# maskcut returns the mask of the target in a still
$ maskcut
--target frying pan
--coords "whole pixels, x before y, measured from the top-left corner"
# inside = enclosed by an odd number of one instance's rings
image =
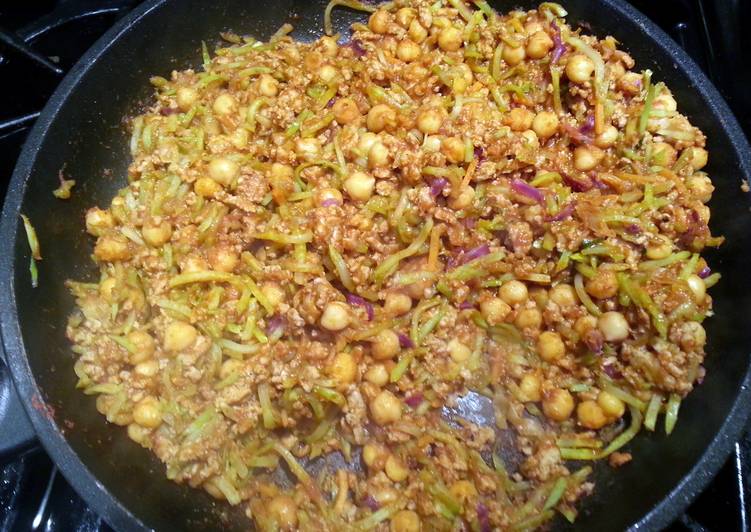
[[[3,342],[16,387],[39,440],[71,484],[96,511],[117,530],[171,529],[199,530],[248,528],[240,509],[216,502],[203,492],[166,481],[163,467],[150,453],[129,440],[123,429],[108,425],[96,411],[93,399],[75,390],[74,359],[65,336],[65,323],[74,303],[63,284],[64,279],[95,279],[96,272],[91,262],[92,240],[84,232],[83,214],[90,205],[107,205],[116,190],[124,185],[129,156],[123,117],[139,112],[152,93],[148,77],[199,64],[201,39],[211,43],[223,29],[267,39],[286,20],[294,23],[296,38],[310,39],[321,33],[324,0],[281,0],[265,3],[242,0],[149,0],[117,24],[88,51],[61,84],[31,131],[10,184],[2,214],[0,233],[5,248],[0,257],[0,312]],[[665,81],[674,92],[682,111],[707,134],[710,157],[709,171],[717,188],[712,204],[714,233],[726,235],[727,243],[709,257],[714,270],[722,272],[722,281],[713,289],[716,317],[708,320],[707,379],[682,405],[678,424],[670,439],[659,432],[641,435],[630,446],[635,460],[615,472],[605,465],[595,467],[596,493],[584,501],[576,527],[589,530],[658,529],[670,523],[714,475],[743,429],[751,406],[749,369],[751,283],[746,262],[751,241],[748,198],[739,188],[742,179],[751,178],[751,154],[746,140],[724,101],[697,67],[672,40],[645,17],[620,0],[568,0],[571,24],[580,24],[597,35],[613,34],[634,57],[639,67],[653,69],[654,79]],[[26,213],[37,227],[44,259],[39,265],[39,288],[31,288],[28,269],[29,251],[18,214]],[[77,182],[72,198],[64,203],[51,195],[61,169]],[[335,14],[336,27],[344,32],[358,14],[338,9]],[[538,2],[515,0],[490,2],[501,11],[520,6],[529,8]],[[486,404],[466,401],[467,415],[487,416]]]

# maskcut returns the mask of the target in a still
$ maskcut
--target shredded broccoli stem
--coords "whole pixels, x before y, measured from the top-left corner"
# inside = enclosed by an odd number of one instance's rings
[[[387,506],[376,511],[362,519],[353,523],[354,530],[372,530],[380,523],[390,518],[397,510],[397,508],[392,506]]]
[[[568,485],[566,477],[559,477],[556,481],[547,498],[543,506],[543,511],[546,511],[550,509],[555,507],[561,499]]]
[[[583,304],[592,315],[596,316],[600,316],[602,312],[596,304],[592,300],[589,295],[584,288],[583,280],[581,274],[576,274],[574,281],[574,287],[577,295]]]
[[[351,9],[372,13],[376,10],[376,7],[364,3],[357,0],[331,0],[324,10],[324,30],[327,35],[333,35],[334,33],[332,18],[332,10],[338,6],[347,7]]]
[[[620,272],[616,274],[620,288],[625,292],[633,303],[638,306],[645,309],[651,316],[653,326],[660,336],[664,338],[667,336],[667,321],[664,315],[647,292],[625,273]]]
[[[645,413],[644,422],[644,426],[647,430],[654,431],[658,415],[662,405],[663,397],[658,393],[654,393],[650,399]]]
[[[177,275],[171,278],[168,284],[170,288],[174,288],[184,285],[195,283],[226,282],[238,282],[239,278],[234,274],[218,271],[206,270],[208,271],[202,271],[190,272]]]
[[[638,265],[639,270],[646,271],[650,271],[665,267],[688,259],[691,255],[691,253],[687,251],[683,251],[676,253],[674,253],[663,259],[660,259],[643,261]]]
[[[704,283],[706,287],[706,288],[710,288],[717,284],[721,278],[721,274],[719,273],[713,273],[705,279],[704,278]]]
[[[28,244],[31,251],[31,255],[33,259],[38,260],[42,260],[39,241],[37,235],[36,231],[31,222],[29,218],[25,215],[21,214],[26,234]]]
[[[344,287],[349,291],[354,293],[356,287],[350,275],[346,264],[342,256],[333,245],[329,245],[328,248],[329,252],[329,256],[336,270],[338,276]]]
[[[428,238],[433,226],[433,219],[429,218],[414,241],[406,248],[386,258],[374,271],[373,276],[376,283],[380,284],[394,273],[398,267],[399,263],[403,260],[418,253],[421,248]]]

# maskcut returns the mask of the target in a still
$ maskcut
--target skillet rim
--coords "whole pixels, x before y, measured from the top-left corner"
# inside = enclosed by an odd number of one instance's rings
[[[0,253],[0,331],[7,359],[19,397],[33,398],[22,402],[40,442],[65,477],[88,504],[92,506],[107,523],[120,530],[150,530],[124,505],[95,477],[70,446],[54,420],[31,402],[42,397],[28,362],[21,334],[14,289],[14,253]],[[69,95],[97,61],[133,25],[170,0],[148,0],[114,24],[81,58],[64,78],[47,103],[26,140],[9,184],[0,222],[0,238],[8,251],[14,250],[19,228],[19,214],[28,180],[45,137]],[[745,428],[751,409],[751,360],[739,390],[723,424],[695,464],[660,502],[629,527],[630,530],[658,530],[670,524],[706,486],[722,465]],[[748,180],[751,176],[751,149],[739,124],[722,96],[698,66],[679,45],[651,20],[623,0],[599,0],[603,5],[635,23],[641,31],[641,35],[670,53],[677,67],[694,82],[694,87],[724,130],[737,157],[742,175]]]

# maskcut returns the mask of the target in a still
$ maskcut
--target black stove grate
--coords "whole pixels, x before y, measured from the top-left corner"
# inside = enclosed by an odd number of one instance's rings
[[[66,72],[93,42],[118,19],[138,4],[141,0],[37,0],[17,5],[0,5],[0,79],[5,80],[0,88],[0,200],[4,197],[5,189],[25,138],[44,104]],[[698,63],[718,87],[735,112],[747,134],[751,137],[751,100],[746,95],[751,73],[751,33],[743,30],[742,21],[751,19],[751,3],[734,0],[632,0],[633,4],[666,30]],[[84,532],[111,531],[108,525],[84,503],[60,474],[48,456],[38,446],[20,452],[4,453],[0,448],[0,531],[32,530]],[[734,451],[715,479],[690,507],[668,530],[672,532],[693,531],[749,531],[749,505],[751,498],[751,434],[735,445]],[[0,359],[0,390],[9,388],[8,375]],[[2,410],[7,402],[0,401],[0,419],[8,413]],[[31,88],[21,80],[35,80]]]

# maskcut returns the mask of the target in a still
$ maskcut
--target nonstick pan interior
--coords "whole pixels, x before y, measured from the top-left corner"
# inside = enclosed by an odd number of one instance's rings
[[[165,480],[163,465],[126,437],[124,429],[108,425],[94,407],[94,399],[75,390],[74,359],[65,336],[65,323],[74,303],[63,284],[64,279],[95,279],[96,272],[89,258],[93,242],[84,232],[83,214],[91,205],[107,205],[115,192],[126,183],[129,138],[122,118],[136,113],[150,97],[149,75],[169,76],[170,70],[199,65],[201,40],[213,43],[224,29],[267,39],[283,22],[293,22],[296,38],[309,39],[321,34],[325,1],[283,0],[269,4],[244,0],[173,0],[148,3],[119,28],[119,37],[109,45],[99,42],[97,53],[89,53],[63,83],[31,135],[9,191],[3,223],[4,238],[15,243],[11,254],[1,259],[3,271],[12,271],[12,285],[2,297],[3,338],[21,394],[38,407],[30,409],[41,439],[72,484],[116,527],[196,530],[248,528],[241,509],[231,509],[200,492]],[[602,464],[596,468],[597,491],[584,502],[577,524],[583,529],[617,530],[639,522],[651,529],[668,522],[721,463],[744,421],[747,406],[735,404],[747,375],[751,332],[746,317],[751,307],[751,281],[744,268],[751,238],[748,197],[740,192],[740,179],[749,175],[748,149],[737,126],[702,78],[695,67],[671,49],[658,29],[648,28],[654,39],[645,34],[641,21],[616,1],[574,0],[566,3],[571,23],[582,23],[590,33],[614,35],[635,58],[640,68],[649,68],[673,90],[681,110],[708,136],[709,170],[717,188],[712,204],[714,233],[726,235],[728,242],[710,258],[713,269],[724,276],[712,292],[717,316],[706,323],[709,338],[706,381],[683,403],[678,425],[669,440],[660,432],[641,436],[631,445],[634,461],[616,472]],[[18,209],[32,218],[40,237],[44,259],[39,266],[39,288],[33,289],[29,283],[27,245],[17,222]],[[63,203],[52,196],[60,170],[77,182],[71,200]],[[340,8],[333,17],[345,36],[350,22],[364,17]],[[502,12],[515,7],[534,7],[536,2],[490,2]],[[39,408],[39,396],[50,408]]]

